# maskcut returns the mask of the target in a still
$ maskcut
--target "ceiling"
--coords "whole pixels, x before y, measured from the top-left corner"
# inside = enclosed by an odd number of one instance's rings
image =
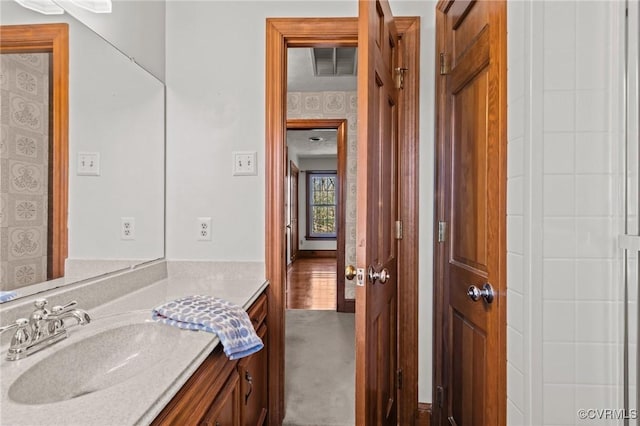
[[[321,91],[355,91],[357,86],[357,76],[314,76],[314,72],[311,48],[288,48],[288,91],[320,92]]]
[[[311,48],[288,48],[288,91],[314,92],[329,91],[355,91],[357,87],[357,76],[315,76]],[[291,151],[301,158],[310,157],[337,157],[337,132],[332,129],[316,129],[314,130],[287,130],[287,144]],[[322,141],[314,142],[310,141],[309,137],[321,137]]]
[[[290,154],[297,154],[299,158],[312,157],[337,157],[337,131],[334,129],[315,129],[313,130],[287,130],[287,144],[290,150]],[[311,141],[309,137],[318,137],[323,139],[320,141]]]

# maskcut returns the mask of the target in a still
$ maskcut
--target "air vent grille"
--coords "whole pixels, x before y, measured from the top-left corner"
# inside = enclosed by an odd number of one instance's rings
[[[317,76],[355,76],[357,71],[357,48],[353,47],[341,47],[339,48],[312,48],[312,59],[314,75]]]

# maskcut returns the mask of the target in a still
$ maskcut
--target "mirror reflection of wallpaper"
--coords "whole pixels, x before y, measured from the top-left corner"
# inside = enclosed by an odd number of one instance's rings
[[[48,178],[49,144],[49,53],[31,54],[0,54],[0,61],[0,290],[10,290],[46,280],[47,268]]]
[[[345,265],[356,265],[356,199],[357,193],[356,189],[357,169],[357,91],[340,92],[329,91],[325,92],[287,92],[287,118],[293,119],[298,118],[347,118],[347,166],[346,189],[346,206]],[[345,299],[355,299],[355,282],[346,280],[345,285]]]

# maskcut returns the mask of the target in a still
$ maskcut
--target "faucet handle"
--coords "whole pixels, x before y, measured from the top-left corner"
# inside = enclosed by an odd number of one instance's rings
[[[28,319],[23,318],[19,318],[12,324],[10,324],[6,326],[0,327],[0,333],[11,330],[15,328],[19,328],[27,326],[29,323]]]
[[[16,321],[17,329],[11,341],[11,346],[14,347],[30,342],[31,336],[31,330],[29,326],[29,322],[26,318],[21,318]]]
[[[61,306],[59,305],[53,307],[51,311],[52,314],[59,314],[64,312],[70,308],[71,308],[77,305],[77,301],[73,300],[75,301],[68,302],[67,304]]]

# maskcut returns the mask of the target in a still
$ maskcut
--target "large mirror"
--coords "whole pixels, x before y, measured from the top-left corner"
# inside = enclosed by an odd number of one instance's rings
[[[0,292],[11,292],[10,297],[21,297],[164,257],[164,221],[165,91],[164,84],[68,13],[54,16],[46,16],[23,8],[14,1],[1,0],[0,25],[16,25],[50,23],[68,23],[69,37],[68,214],[68,255],[64,267],[64,276],[53,280],[47,274],[47,257],[53,254],[46,240],[50,204],[47,198],[47,178],[53,171],[48,168],[45,149],[39,154],[25,148],[25,140],[37,139],[36,131],[15,120],[15,107],[11,102],[39,102],[25,87],[47,86],[47,54],[37,54],[2,56],[0,73],[3,91],[0,106],[2,115],[0,164]],[[12,185],[25,177],[38,182],[36,186]],[[46,106],[42,106],[42,125],[46,127]]]

